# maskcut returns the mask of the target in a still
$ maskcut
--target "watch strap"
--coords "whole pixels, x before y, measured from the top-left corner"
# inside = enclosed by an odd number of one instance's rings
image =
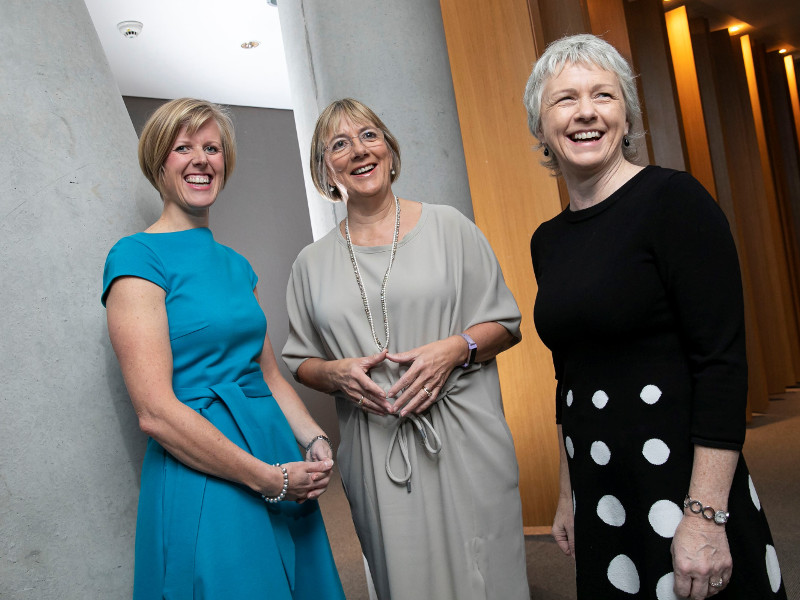
[[[473,364],[474,364],[477,353],[477,345],[473,338],[466,333],[460,333],[461,337],[468,343],[469,353],[467,361],[462,365],[462,368],[467,368]]]

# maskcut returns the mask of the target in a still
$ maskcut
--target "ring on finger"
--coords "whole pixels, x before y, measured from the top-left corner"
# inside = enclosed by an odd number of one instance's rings
[[[363,404],[364,400],[364,396],[362,394],[357,404],[358,407],[361,407]]]
[[[432,395],[432,392],[427,389],[427,387],[423,386],[423,390],[427,395],[429,399]]]
[[[720,578],[717,582],[710,581],[709,584],[712,588],[718,588],[722,587],[724,583],[724,579]]]

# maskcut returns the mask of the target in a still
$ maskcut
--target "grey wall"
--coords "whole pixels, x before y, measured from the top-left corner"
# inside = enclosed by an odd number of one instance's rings
[[[440,6],[437,0],[404,0],[400,2],[377,2],[369,0],[296,0],[278,4],[300,146],[306,156],[317,117],[330,102],[350,95],[366,103],[378,114],[399,141],[402,158],[402,173],[393,186],[395,193],[409,199],[453,206],[472,219],[472,205]],[[329,231],[343,215],[341,203],[335,215],[331,203],[316,193],[305,166],[309,208],[315,239]]]
[[[284,376],[292,383],[316,419],[337,445],[339,437],[334,405],[330,396],[317,393],[295,382],[279,357],[288,335],[288,319],[285,300],[285,292],[292,263],[301,249],[313,241],[304,187],[301,160],[292,111],[233,106],[228,108],[234,123],[237,141],[237,167],[211,211],[210,225],[216,240],[235,249],[248,259],[259,277],[258,289],[260,301],[268,320],[268,332]],[[124,101],[136,131],[140,132],[147,118],[165,100],[125,97]]]
[[[141,446],[133,414],[107,340],[105,313],[99,301],[103,263],[108,249],[123,234],[141,228],[159,214],[159,200],[139,174],[136,159],[136,138],[83,0],[1,0],[0,7],[0,131],[6,167],[0,188],[0,299],[2,330],[0,355],[0,599],[123,598],[130,595],[133,540]]]

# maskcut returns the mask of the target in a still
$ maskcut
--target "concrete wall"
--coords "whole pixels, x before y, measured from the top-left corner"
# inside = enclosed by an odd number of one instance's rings
[[[310,216],[315,240],[328,232],[344,214],[342,204],[334,212],[332,204],[317,193],[311,182],[306,163],[313,129],[319,113],[333,100],[350,96],[365,102],[378,114],[399,141],[402,158],[402,173],[393,186],[395,193],[409,199],[453,206],[472,219],[473,213],[457,111],[439,2],[428,0],[405,0],[401,2],[377,2],[369,0],[295,0],[278,4],[300,148],[303,155]]]
[[[123,598],[130,594],[139,463],[143,450],[136,423],[108,342],[104,310],[99,302],[103,264],[108,248],[122,235],[143,227],[160,213],[160,202],[137,170],[135,133],[82,0],[42,0],[34,5],[23,0],[0,1],[0,132],[7,167],[0,188],[0,300],[2,327],[0,354],[0,599]]]

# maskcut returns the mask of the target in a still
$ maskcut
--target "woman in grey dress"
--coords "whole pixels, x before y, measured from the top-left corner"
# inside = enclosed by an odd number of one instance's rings
[[[488,243],[477,227],[454,208],[397,198],[391,188],[400,171],[399,144],[376,114],[357,100],[345,99],[330,104],[318,119],[311,150],[312,177],[318,190],[331,200],[347,202],[347,217],[339,226],[300,253],[293,267],[286,294],[291,330],[282,356],[300,383],[335,396],[342,440],[338,452],[339,465],[357,531],[379,599],[428,598],[447,600],[528,598],[517,463],[512,438],[503,413],[495,355],[519,342],[520,313]]]

